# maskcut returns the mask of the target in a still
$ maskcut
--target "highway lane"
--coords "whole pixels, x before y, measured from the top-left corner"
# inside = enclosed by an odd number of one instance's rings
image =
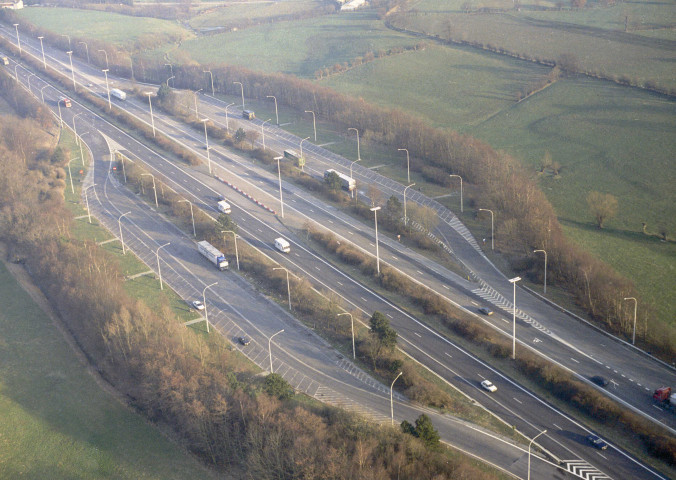
[[[198,188],[199,188],[199,187],[198,186]]]

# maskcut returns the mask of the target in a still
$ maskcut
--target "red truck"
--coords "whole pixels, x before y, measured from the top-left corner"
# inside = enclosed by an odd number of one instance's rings
[[[672,393],[672,387],[662,387],[655,390],[653,396],[653,400],[659,403],[662,407],[666,409],[673,410],[676,408],[676,393]]]

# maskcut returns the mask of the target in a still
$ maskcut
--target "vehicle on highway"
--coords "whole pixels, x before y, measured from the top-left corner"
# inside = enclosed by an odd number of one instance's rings
[[[4,56],[2,57],[1,58],[2,64],[5,65],[9,65],[9,61],[8,57]]]
[[[195,300],[191,302],[192,307],[199,311],[204,310],[205,308],[204,304],[200,301],[199,300]]]
[[[67,108],[71,108],[72,104],[70,99],[66,97],[62,97],[59,101],[59,104],[64,107]]]
[[[592,434],[588,436],[587,437],[587,441],[593,446],[598,449],[605,450],[606,450],[608,446],[606,442],[604,441],[599,437],[596,435]]]
[[[482,307],[478,309],[479,312],[483,314],[489,316],[494,314],[493,310],[487,307]]]
[[[198,242],[198,251],[221,271],[225,270],[229,267],[229,263],[224,254],[215,247],[205,240]]]
[[[110,90],[110,92],[111,96],[118,99],[123,101],[127,99],[127,94],[123,91],[119,89],[114,88]]]
[[[657,402],[664,408],[668,410],[672,410],[676,409],[676,393],[672,393],[672,387],[662,387],[655,390],[653,394],[653,400]]]
[[[274,244],[275,248],[284,253],[289,253],[290,251],[290,243],[282,237],[278,237],[280,238],[275,239]]]
[[[252,120],[255,118],[255,114],[254,111],[250,110],[243,110],[242,115],[245,119]]]
[[[605,377],[598,375],[597,375],[590,378],[590,381],[599,386],[603,387],[607,386],[609,382]]]
[[[247,346],[250,344],[250,340],[249,338],[244,336],[240,336],[239,338],[238,336],[238,341],[241,345],[246,346]]]
[[[222,200],[217,203],[218,210],[223,213],[228,214],[232,213],[231,212],[231,205],[227,202],[223,200]]]
[[[329,175],[333,173],[339,178],[341,187],[344,190],[348,191],[352,191],[356,189],[356,181],[351,177],[347,175],[341,173],[333,169],[329,169],[325,171],[324,175],[325,181],[329,176]]]
[[[490,392],[494,392],[497,391],[497,387],[490,381],[486,379],[481,382],[481,387]]]

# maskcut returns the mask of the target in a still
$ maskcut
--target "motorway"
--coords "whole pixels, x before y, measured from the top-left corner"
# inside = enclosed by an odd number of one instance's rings
[[[270,249],[271,239],[282,234],[293,241],[294,258],[288,258],[278,254],[276,259],[285,266],[301,272],[327,288],[337,291],[357,308],[368,314],[376,309],[390,316],[401,337],[407,352],[422,359],[427,365],[459,388],[464,389],[502,417],[528,435],[533,435],[545,428],[553,432],[541,437],[543,445],[563,460],[570,457],[575,461],[590,456],[590,449],[584,443],[585,430],[535,399],[528,393],[505,378],[495,381],[500,374],[450,343],[391,304],[336,270],[304,247],[296,236],[299,226],[309,216],[315,217],[319,209],[332,222],[338,220],[342,228],[352,229],[354,235],[369,235],[369,228],[362,225],[355,225],[354,220],[343,218],[331,207],[316,208],[319,202],[291,185],[285,185],[285,198],[291,198],[292,208],[287,208],[284,222],[232,193],[218,181],[204,174],[204,168],[186,171],[163,160],[145,158],[148,152],[140,152],[130,139],[120,138],[116,148],[125,150],[134,158],[142,157],[149,167],[193,202],[211,211],[216,193],[225,193],[234,207],[233,216],[243,229],[242,234],[251,244]],[[277,184],[268,172],[258,170],[230,152],[222,152],[212,160],[239,182],[244,190],[268,188]],[[614,478],[649,477],[648,471],[630,461],[619,450],[613,449],[602,453],[596,452],[601,458],[591,455],[594,463],[603,465],[602,469]],[[498,395],[489,396],[479,392],[476,386],[479,380],[486,377],[490,378],[499,385]],[[190,130],[168,132],[194,147],[201,147],[199,136]],[[398,246],[395,241],[391,255],[398,254],[412,262],[423,262],[412,253],[394,249]],[[87,113],[77,119],[94,126],[94,119]],[[458,283],[461,279],[451,275],[444,277],[448,283]],[[160,127],[166,130],[178,127],[170,122]],[[525,417],[524,411],[532,413],[529,418]],[[136,105],[140,112],[144,106]],[[384,247],[383,258],[388,253]],[[128,102],[131,109],[135,102]]]

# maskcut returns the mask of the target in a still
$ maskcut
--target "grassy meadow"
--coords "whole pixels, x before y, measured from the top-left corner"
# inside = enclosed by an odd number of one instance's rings
[[[297,0],[280,2],[276,1],[260,2],[256,1],[230,2],[216,7],[206,8],[189,20],[189,24],[192,28],[204,30],[235,25],[262,22],[270,18],[301,15],[308,11],[326,5],[319,0]]]

